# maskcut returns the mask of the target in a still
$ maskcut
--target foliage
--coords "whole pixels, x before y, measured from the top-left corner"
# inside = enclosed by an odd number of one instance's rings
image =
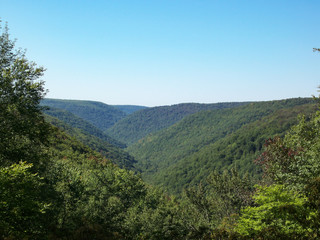
[[[277,138],[269,139],[266,143],[265,150],[258,162],[263,166],[264,173],[269,180],[280,184],[284,184],[289,187],[303,192],[309,181],[316,177],[320,176],[320,158],[319,160],[320,144],[319,138],[320,136],[320,111],[318,111],[307,121],[306,116],[301,116],[299,123],[292,128],[291,131],[287,133],[284,139]]]
[[[179,202],[168,196],[158,189],[149,188],[144,199],[140,200],[137,205],[129,210],[124,224],[127,229],[124,239],[184,239],[187,233],[187,229],[181,220],[180,213],[183,209],[179,206]]]
[[[253,191],[253,180],[247,175],[241,176],[236,169],[232,169],[229,171],[225,170],[222,174],[214,172],[209,176],[208,180],[209,186],[208,186],[210,194],[212,194],[216,202],[216,215],[215,217],[217,221],[222,221],[222,219],[233,214],[240,214],[240,210],[244,207],[253,205],[252,197]]]
[[[308,221],[315,213],[306,207],[307,198],[291,190],[287,190],[283,185],[273,185],[266,187],[258,186],[258,191],[253,197],[257,206],[248,207],[243,210],[238,222],[236,229],[241,235],[251,239],[310,239],[312,230],[306,224]]]
[[[57,206],[56,234],[59,236],[67,236],[68,239],[86,239],[87,235],[93,234],[114,237],[122,231],[121,223],[125,217],[125,212],[129,208],[140,198],[145,194],[144,185],[140,179],[131,172],[120,169],[107,160],[102,158],[101,156],[73,139],[58,131],[52,140],[54,147],[52,151],[53,158],[48,172],[47,178],[54,187],[58,197]]]
[[[229,234],[224,231],[227,227],[226,219],[239,215],[242,208],[252,205],[253,183],[247,176],[240,176],[236,169],[232,169],[231,171],[226,171],[222,174],[215,172],[207,179],[208,184],[200,184],[194,187],[186,189],[182,195],[180,217],[187,230],[187,236],[191,239],[211,239],[215,236],[218,239],[224,235]]]
[[[32,237],[32,239],[42,239],[47,230],[48,223],[47,219],[48,215],[46,213],[50,206],[50,204],[43,199],[44,184],[42,180],[38,175],[31,172],[32,164],[28,164],[24,162],[20,162],[19,164],[14,164],[9,167],[0,168],[0,238],[2,239],[9,236],[12,238],[25,239]]]
[[[17,163],[21,161],[26,161],[36,163],[37,168],[41,166],[39,164],[44,158],[44,151],[46,140],[49,130],[49,125],[45,123],[39,104],[40,100],[44,97],[45,91],[43,86],[44,82],[38,79],[43,75],[44,68],[35,66],[36,64],[27,60],[24,52],[14,49],[15,42],[10,40],[7,26],[3,30],[0,26],[1,35],[0,36],[0,72],[1,70],[0,80],[0,162],[2,166],[8,166],[13,163]]]

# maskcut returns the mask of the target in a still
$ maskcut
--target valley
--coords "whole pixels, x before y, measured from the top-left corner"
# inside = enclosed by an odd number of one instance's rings
[[[170,193],[179,195],[185,189],[205,181],[212,171],[222,172],[229,169],[237,168],[241,174],[248,174],[257,179],[261,176],[261,171],[254,161],[261,153],[265,141],[276,136],[283,136],[297,121],[297,115],[302,114],[309,115],[317,109],[312,98],[297,98],[276,101],[205,104],[187,103],[169,106],[149,107],[126,106],[125,108],[136,109],[131,112],[122,112],[118,107],[95,102],[59,100],[55,99],[44,100],[42,104],[51,108],[44,112],[50,116],[59,119],[60,123],[53,123],[67,132],[72,136],[101,153],[119,166],[139,172],[144,180],[150,184],[160,186]],[[108,122],[108,126],[102,122],[104,118]]]

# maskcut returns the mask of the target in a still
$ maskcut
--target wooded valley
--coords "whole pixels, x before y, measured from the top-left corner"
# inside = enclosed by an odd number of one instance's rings
[[[318,98],[297,98],[258,102],[233,102],[206,104],[190,103],[153,107],[126,105],[113,105],[92,101],[66,100],[45,98],[45,87],[42,78],[45,70],[27,59],[24,52],[16,49],[6,27],[1,29],[0,42],[0,125],[0,239],[175,239],[319,239],[320,213],[319,209],[320,187],[320,115]]]

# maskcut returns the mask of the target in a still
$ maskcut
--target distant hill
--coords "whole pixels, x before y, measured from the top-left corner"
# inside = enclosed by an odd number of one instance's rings
[[[129,153],[134,156],[137,161],[136,166],[141,169],[143,178],[150,183],[161,185],[173,192],[177,193],[181,191],[183,187],[197,183],[204,179],[213,170],[220,170],[228,168],[236,163],[242,172],[249,171],[253,174],[258,173],[252,162],[259,152],[265,140],[276,135],[281,135],[291,127],[296,121],[298,113],[309,113],[315,110],[312,99],[304,99],[300,98],[277,101],[261,102],[252,103],[235,108],[223,109],[204,111],[188,116],[175,124],[154,134],[150,134],[141,140],[128,147]]]
[[[105,131],[127,115],[126,113],[113,106],[105,104],[100,102],[90,101],[71,100],[49,99],[44,99],[41,103],[41,105],[55,108],[64,109],[89,122],[101,130]]]
[[[249,104],[245,102],[237,103],[229,103],[204,104],[194,103],[188,103],[180,104],[169,106],[164,106],[148,108],[135,112],[123,119],[118,122],[112,127],[107,130],[107,134],[111,136],[120,141],[130,145],[149,134],[153,133],[166,128],[172,125],[187,116],[198,112],[207,110],[218,109],[231,108],[247,104]]]
[[[111,105],[114,107],[124,112],[128,115],[140,110],[147,108],[148,107],[143,106],[131,105]]]

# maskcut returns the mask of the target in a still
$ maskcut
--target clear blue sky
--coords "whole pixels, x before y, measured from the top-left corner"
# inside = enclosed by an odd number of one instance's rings
[[[320,83],[320,54],[312,51],[314,47],[320,48],[320,0],[282,0],[221,1],[215,0],[95,0],[0,0],[0,18],[9,25],[11,37],[17,38],[16,46],[27,49],[27,58],[48,69],[43,77],[49,90],[48,97],[54,98],[96,100],[111,104],[128,104],[152,106],[167,105],[185,102],[194,102],[209,103],[231,101],[254,101],[279,99],[317,95],[317,88]]]

